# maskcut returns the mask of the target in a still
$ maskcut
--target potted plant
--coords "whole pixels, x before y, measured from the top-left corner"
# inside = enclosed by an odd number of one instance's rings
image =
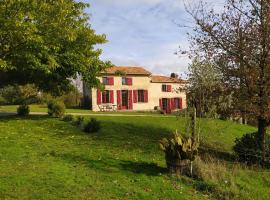
[[[192,175],[192,161],[194,161],[197,154],[198,154],[198,150],[199,144],[194,141],[190,138],[185,137],[179,134],[178,134],[177,130],[173,133],[173,137],[169,139],[165,138],[163,138],[160,142],[160,148],[165,152],[165,156],[167,167],[170,172],[171,173],[175,173],[178,175]]]

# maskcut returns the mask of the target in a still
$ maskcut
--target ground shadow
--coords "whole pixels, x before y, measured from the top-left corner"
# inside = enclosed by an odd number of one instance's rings
[[[90,158],[79,155],[67,154],[58,154],[54,152],[54,153],[49,155],[54,157],[59,158],[73,164],[82,164],[90,168],[101,171],[111,173],[117,171],[124,171],[122,170],[136,174],[144,174],[148,176],[157,176],[161,174],[159,173],[163,173],[167,172],[166,168],[161,167],[159,166],[155,163],[150,163],[142,161],[137,161],[121,160],[110,158],[106,158],[98,160],[90,159]]]
[[[122,160],[121,162],[120,160],[120,165],[123,170],[129,171],[133,173],[140,174],[144,174],[148,176],[156,176],[160,174],[161,173],[166,173],[167,171],[167,169],[159,166],[155,163],[141,162],[138,161],[138,162]]]
[[[205,145],[204,145],[199,148],[199,153],[202,159],[205,157],[210,156],[217,159],[226,161],[231,162],[237,161],[235,160],[237,159],[236,157],[233,153],[227,152],[214,148],[209,147]]]

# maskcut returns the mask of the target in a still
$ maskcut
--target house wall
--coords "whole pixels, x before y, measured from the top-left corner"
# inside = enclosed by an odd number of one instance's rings
[[[162,83],[151,83],[151,77],[143,76],[129,76],[132,77],[132,85],[122,85],[122,77],[116,76],[114,76],[114,85],[107,85],[105,86],[105,90],[113,90],[114,92],[114,103],[116,106],[117,102],[117,90],[148,90],[148,103],[133,103],[133,110],[141,111],[154,110],[154,106],[159,106],[159,99],[162,98],[168,98],[181,97],[182,99],[183,105],[182,103],[184,109],[186,106],[186,97],[185,93],[181,93],[177,92],[179,88],[183,86],[178,83],[167,83],[168,85],[172,85],[172,92],[162,92]],[[96,88],[91,90],[92,96],[92,110],[95,111],[99,111],[99,108],[97,104],[97,92]],[[102,81],[102,77],[99,77],[100,81]],[[106,76],[109,77],[111,76]]]

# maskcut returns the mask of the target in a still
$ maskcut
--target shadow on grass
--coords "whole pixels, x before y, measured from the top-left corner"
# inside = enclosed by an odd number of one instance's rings
[[[35,115],[23,116],[19,116],[15,113],[12,113],[0,112],[0,120],[3,122],[7,122],[17,120],[44,120],[52,118],[51,119],[53,118],[47,115]]]
[[[217,159],[226,161],[231,162],[232,162],[236,161],[236,157],[233,153],[227,152],[214,148],[206,147],[208,146],[204,145],[200,147],[199,150],[200,153],[199,153],[202,159],[205,157],[210,156]]]
[[[72,164],[72,165],[81,164],[86,166],[92,169],[110,173],[122,171],[125,171],[136,174],[144,174],[148,176],[157,176],[161,174],[159,173],[163,173],[167,172],[167,169],[159,166],[155,163],[151,163],[140,161],[135,161],[121,160],[109,158],[102,159],[98,160],[94,160],[89,158],[85,158],[84,156],[69,154],[60,154],[54,153],[50,155],[52,156],[64,160]]]

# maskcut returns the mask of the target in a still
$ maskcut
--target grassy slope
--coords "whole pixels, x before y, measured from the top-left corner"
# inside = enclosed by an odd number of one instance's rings
[[[201,183],[188,180],[189,184],[170,176],[164,172],[164,160],[162,152],[158,148],[158,140],[167,135],[174,129],[185,130],[185,119],[140,117],[97,117],[102,123],[102,129],[98,134],[86,135],[67,123],[52,118],[34,116],[27,119],[13,117],[0,119],[0,198],[41,199],[59,199],[63,198],[74,199],[193,199],[206,199],[206,195],[193,189]],[[238,125],[231,122],[212,120],[204,120],[200,122],[206,145],[229,151],[232,145],[235,136],[239,136],[244,132],[254,131],[252,127]],[[268,171],[260,171],[240,168],[235,175],[233,182],[237,191],[241,195],[251,199],[269,199],[270,175]],[[222,184],[218,189],[227,192],[228,188]]]

